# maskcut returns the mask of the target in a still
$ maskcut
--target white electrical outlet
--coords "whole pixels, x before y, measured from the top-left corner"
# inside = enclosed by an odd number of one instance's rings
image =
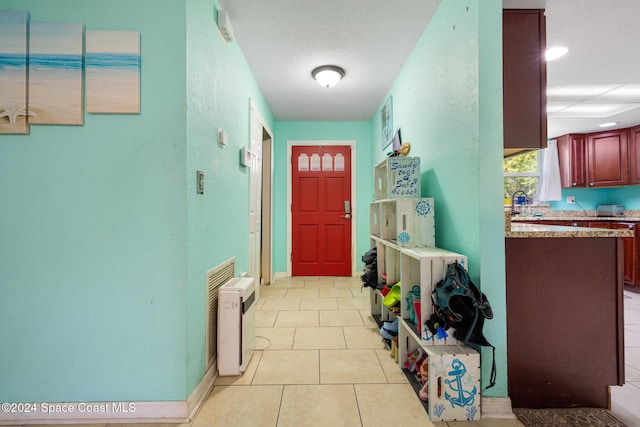
[[[575,196],[567,196],[566,200],[567,204],[575,204]]]

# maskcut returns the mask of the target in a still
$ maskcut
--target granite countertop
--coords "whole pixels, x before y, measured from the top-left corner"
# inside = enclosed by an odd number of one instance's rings
[[[632,230],[578,227],[568,226],[558,226],[539,224],[529,224],[511,223],[511,231],[505,231],[505,237],[510,238],[573,238],[596,237],[633,237],[634,233]]]
[[[539,224],[512,223],[510,212],[505,212],[505,238],[578,238],[601,237],[633,237],[634,233],[632,230],[583,227],[563,226],[559,226]],[[548,218],[556,220],[569,218]],[[527,220],[521,217],[520,220]],[[587,219],[583,217],[583,220]]]
[[[541,221],[539,222],[550,221],[604,221],[633,222],[640,222],[640,210],[625,210],[622,216],[599,217],[596,210],[552,210],[549,205],[531,205],[529,208],[530,214],[526,216],[517,215],[511,218],[512,222],[527,221]],[[510,208],[505,208],[505,212],[510,212]]]
[[[550,216],[515,216],[511,218],[512,222],[535,221],[557,221],[561,220],[572,221],[607,221],[630,222],[640,222],[640,216],[627,216],[605,217],[591,216],[579,215]]]

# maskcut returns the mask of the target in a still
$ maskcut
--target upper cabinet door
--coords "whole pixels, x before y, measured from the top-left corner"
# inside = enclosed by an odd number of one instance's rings
[[[587,174],[589,187],[617,186],[629,184],[629,179],[627,129],[622,129],[613,131],[588,134],[587,141],[587,155],[588,163]]]
[[[503,99],[504,149],[536,149],[545,148],[547,144],[546,81],[546,63],[544,59],[544,53],[546,49],[546,30],[544,9],[504,9],[503,14]]]
[[[629,184],[632,185],[640,184],[640,126],[637,126],[629,129]]]
[[[560,168],[561,186],[564,188],[583,187],[587,187],[586,156],[586,135],[582,134],[571,134],[562,136],[557,138],[558,153]]]

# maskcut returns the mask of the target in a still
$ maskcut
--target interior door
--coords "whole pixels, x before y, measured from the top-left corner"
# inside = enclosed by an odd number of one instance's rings
[[[351,276],[352,267],[351,252],[351,220],[353,213],[351,209],[351,148],[347,146],[292,146],[292,276]]]
[[[248,276],[254,278],[256,284],[261,284],[261,271],[260,267],[261,253],[261,245],[262,195],[262,145],[263,127],[255,111],[251,108],[250,113],[251,130],[250,135],[250,144],[251,158],[249,170],[250,179],[249,192],[249,257]]]

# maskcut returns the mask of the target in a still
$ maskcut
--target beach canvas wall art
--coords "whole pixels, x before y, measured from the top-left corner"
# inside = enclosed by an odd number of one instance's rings
[[[27,85],[28,48],[27,43],[29,14],[25,11],[7,11],[0,11],[0,134],[29,134],[29,125],[27,119],[28,112]]]
[[[86,81],[86,107],[88,113],[115,114],[140,114],[140,37],[138,31],[128,31],[86,30],[86,61],[85,65]]]
[[[35,114],[28,119],[31,124],[69,125],[83,125],[84,121],[83,98],[83,23],[45,22],[31,22],[30,26],[29,71],[29,111]]]

